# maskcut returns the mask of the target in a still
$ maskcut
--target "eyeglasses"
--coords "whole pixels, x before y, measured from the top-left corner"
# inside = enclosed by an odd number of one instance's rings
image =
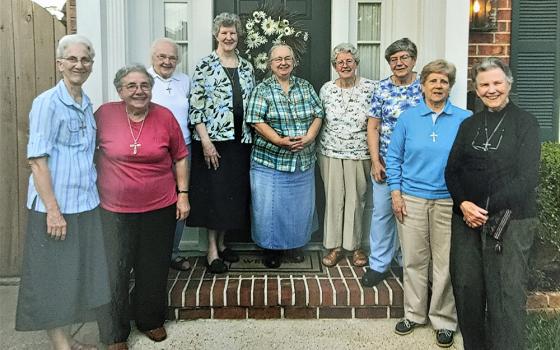
[[[161,61],[169,60],[171,62],[177,62],[178,58],[177,56],[170,56],[163,54],[159,54],[155,56],[157,57],[156,58]]]
[[[137,84],[131,83],[123,86],[128,92],[132,93],[136,92],[139,87],[143,92],[145,92],[150,91],[152,87],[149,83],[145,83]]]
[[[343,67],[345,65],[349,66],[355,63],[356,61],[353,59],[346,59],[348,60],[343,60],[337,61],[335,62],[336,66],[341,67]]]
[[[64,57],[60,59],[64,60],[73,65],[75,65],[79,62],[84,66],[89,66],[93,64],[93,60],[89,57],[85,57],[79,58],[74,56],[70,56],[68,57]]]
[[[399,61],[399,60],[404,63],[405,62],[410,60],[411,58],[411,56],[406,54],[398,57],[390,57],[390,59],[389,61],[391,65],[397,64]]]
[[[285,57],[278,57],[271,59],[271,62],[276,63],[280,63],[284,61],[288,63],[292,62],[295,59],[291,56],[287,56]]]

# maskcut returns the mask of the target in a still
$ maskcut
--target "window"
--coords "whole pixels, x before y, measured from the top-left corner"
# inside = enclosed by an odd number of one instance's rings
[[[380,79],[380,73],[381,21],[381,1],[357,1],[357,39],[356,37],[357,46],[360,56],[360,63],[359,68],[361,76],[372,79]]]
[[[176,41],[179,47],[181,60],[177,67],[178,70],[184,73],[188,73],[188,24],[187,20],[190,8],[189,1],[176,0],[172,1],[164,0],[164,36]]]

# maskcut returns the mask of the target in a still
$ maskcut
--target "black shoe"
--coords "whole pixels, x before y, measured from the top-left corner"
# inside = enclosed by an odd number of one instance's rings
[[[222,252],[218,252],[219,257],[223,260],[225,261],[234,263],[239,261],[239,257],[237,253],[231,249],[229,248],[225,248]]]
[[[364,287],[371,287],[375,286],[385,279],[387,275],[387,272],[380,273],[370,268],[367,268],[365,274],[362,276],[361,283]]]
[[[395,327],[395,333],[399,335],[405,335],[410,334],[413,330],[418,324],[414,322],[407,319],[403,319],[397,323]]]
[[[451,346],[454,342],[454,332],[450,330],[446,329],[440,329],[436,330],[436,342],[439,347],[446,348]]]
[[[402,284],[403,282],[403,267],[399,266],[395,266],[397,267],[392,267],[393,272],[400,281]]]
[[[295,249],[291,249],[286,251],[285,256],[286,260],[292,263],[300,263],[304,261],[305,260],[305,256],[304,252],[301,248],[297,248]]]
[[[220,274],[224,273],[228,271],[228,267],[227,266],[221,259],[217,258],[210,263],[206,262],[206,264],[208,271],[214,274]]]
[[[264,251],[264,256],[263,263],[266,267],[271,268],[277,268],[281,266],[281,251],[266,249]]]

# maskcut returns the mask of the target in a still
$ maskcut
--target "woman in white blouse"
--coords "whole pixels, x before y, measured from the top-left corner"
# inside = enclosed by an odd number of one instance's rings
[[[368,113],[375,82],[356,75],[359,61],[358,50],[350,43],[341,43],[334,48],[331,55],[331,63],[339,77],[324,84],[320,91],[320,95],[326,115],[319,139],[318,161],[324,184],[326,201],[325,209],[323,245],[330,252],[321,260],[325,266],[335,266],[345,255],[345,250],[352,252],[352,265],[361,267],[367,265],[368,259],[360,247],[363,228],[362,221],[369,185],[369,174],[371,166],[366,134]]]

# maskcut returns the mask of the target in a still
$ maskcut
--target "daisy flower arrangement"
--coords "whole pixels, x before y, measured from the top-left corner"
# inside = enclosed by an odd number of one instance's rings
[[[257,81],[261,81],[265,76],[267,72],[268,52],[271,47],[276,44],[283,43],[292,47],[296,61],[300,60],[306,50],[306,45],[309,38],[309,34],[297,20],[297,15],[286,11],[281,8],[271,8],[265,5],[259,8],[246,18],[245,25],[246,34],[242,49],[243,55],[246,58],[253,64]]]

